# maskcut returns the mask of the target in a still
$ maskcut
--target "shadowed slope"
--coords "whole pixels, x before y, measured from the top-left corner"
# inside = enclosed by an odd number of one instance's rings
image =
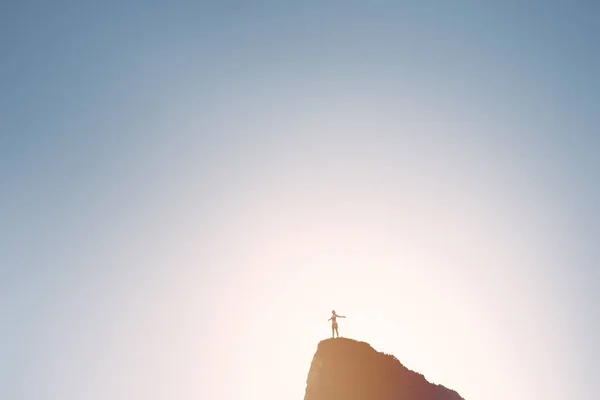
[[[456,392],[443,386],[430,383],[421,374],[411,371],[401,364],[394,356],[378,352],[367,343],[344,338],[326,339],[319,343],[317,351],[313,358],[307,380],[307,385],[304,400],[464,400]]]

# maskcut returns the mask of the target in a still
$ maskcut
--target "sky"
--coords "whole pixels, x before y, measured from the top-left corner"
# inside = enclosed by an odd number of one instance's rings
[[[600,43],[600,6],[595,1],[321,1],[295,2],[179,2],[175,1],[83,2],[2,2],[0,11],[0,398],[17,400],[302,399],[316,344],[329,336],[331,309],[348,317],[339,321],[341,335],[370,343],[376,350],[394,354],[403,364],[471,400],[596,399],[600,388],[600,212]]]

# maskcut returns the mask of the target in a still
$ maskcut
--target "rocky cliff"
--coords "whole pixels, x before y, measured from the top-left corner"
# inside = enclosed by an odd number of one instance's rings
[[[464,400],[458,393],[443,386],[429,383],[424,376],[405,367],[394,356],[378,352],[367,343],[341,338],[320,341],[310,367],[304,400]]]

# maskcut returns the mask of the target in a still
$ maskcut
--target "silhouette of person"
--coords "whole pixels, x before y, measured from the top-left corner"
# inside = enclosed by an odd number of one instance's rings
[[[338,318],[346,318],[345,316],[337,315],[335,311],[335,310],[332,311],[332,315],[328,320],[328,321],[331,320],[332,322],[332,338],[336,337],[335,336],[336,333],[339,339],[338,324],[336,320]]]

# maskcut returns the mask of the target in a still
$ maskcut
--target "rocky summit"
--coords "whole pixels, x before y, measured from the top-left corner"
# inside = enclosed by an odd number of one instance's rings
[[[423,375],[408,369],[394,356],[376,351],[367,343],[344,338],[321,340],[313,358],[308,375],[304,400],[464,400],[458,393],[441,385],[433,384],[427,381]]]

